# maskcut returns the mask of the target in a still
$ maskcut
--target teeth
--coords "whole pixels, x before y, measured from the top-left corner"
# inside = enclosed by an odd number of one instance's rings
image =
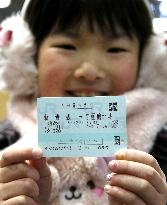
[[[95,92],[85,92],[81,91],[80,91],[73,92],[73,95],[79,97],[86,97],[97,96],[101,96],[102,94],[103,93]]]

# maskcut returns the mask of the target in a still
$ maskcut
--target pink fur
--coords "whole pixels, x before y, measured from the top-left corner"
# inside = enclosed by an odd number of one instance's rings
[[[4,32],[3,31],[1,27],[0,38],[0,46],[3,46],[8,44],[9,43],[10,43],[12,36],[12,31],[9,30]]]
[[[152,88],[138,88],[126,94],[127,110],[127,120],[128,142],[128,148],[130,148],[142,150],[148,152],[150,151],[152,147],[158,132],[162,129],[167,120],[167,113],[165,109],[167,104],[167,95],[164,93],[158,90],[156,90]]]
[[[150,87],[162,91],[166,93],[167,91],[167,44],[166,46],[167,34],[165,33],[159,33],[161,34],[154,35],[150,38],[148,44],[145,49],[142,59],[141,64],[141,69],[138,82],[137,83],[137,87]]]
[[[160,131],[167,121],[167,113],[166,109],[167,103],[167,46],[166,44],[167,36],[165,33],[153,35],[150,39],[144,51],[142,58],[139,76],[137,84],[135,89],[125,94],[127,106],[127,121],[128,137],[129,141],[128,146],[130,148],[134,148],[148,152],[149,152],[154,142],[158,132]]]
[[[79,157],[81,158],[52,158],[48,159],[48,163],[51,164],[52,177],[54,178],[54,185],[52,186],[52,190],[50,198],[51,205],[67,205],[65,204],[74,205],[97,205],[108,204],[108,198],[103,189],[105,183],[105,179],[102,170],[98,166],[97,158]],[[75,197],[80,195],[80,198],[76,199],[67,200],[65,196],[71,197],[72,195],[70,188],[72,186],[77,188],[74,192]],[[94,187],[89,187],[89,182],[94,183]]]

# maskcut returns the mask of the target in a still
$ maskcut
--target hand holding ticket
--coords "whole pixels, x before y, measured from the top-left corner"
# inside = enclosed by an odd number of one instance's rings
[[[105,97],[48,97],[38,98],[37,102],[38,112],[38,141],[39,145],[43,150],[44,156],[49,157],[67,157],[72,156],[74,157],[81,156],[112,157],[117,150],[126,148],[127,144],[126,117],[126,113],[125,98],[122,96],[107,96]]]

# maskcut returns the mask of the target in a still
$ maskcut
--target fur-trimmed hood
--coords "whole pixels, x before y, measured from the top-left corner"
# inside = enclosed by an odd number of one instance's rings
[[[9,91],[12,95],[16,96],[31,95],[36,95],[37,87],[37,71],[36,66],[34,62],[34,57],[36,50],[34,44],[34,40],[33,36],[30,31],[27,24],[19,14],[10,17],[3,21],[1,25],[0,40],[0,89],[4,89]],[[9,40],[8,33],[10,31],[11,35]]]

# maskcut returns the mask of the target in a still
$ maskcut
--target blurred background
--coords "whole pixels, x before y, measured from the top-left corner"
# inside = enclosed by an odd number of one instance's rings
[[[167,0],[149,0],[150,4],[150,9],[152,12],[153,18],[153,22],[154,30],[158,32],[162,32],[163,31],[167,32]],[[0,22],[8,16],[9,16],[14,13],[19,12],[20,12],[24,2],[24,0],[0,0]],[[7,93],[3,92],[0,92],[0,120],[4,118],[5,118],[6,112],[6,105],[8,98],[9,97]]]
[[[150,2],[150,8],[153,14],[153,22],[154,30],[158,32],[164,31],[167,32],[167,0],[149,0]]]
[[[24,0],[0,0],[0,21],[1,21],[5,18],[11,14],[21,10],[22,6],[23,6]]]

